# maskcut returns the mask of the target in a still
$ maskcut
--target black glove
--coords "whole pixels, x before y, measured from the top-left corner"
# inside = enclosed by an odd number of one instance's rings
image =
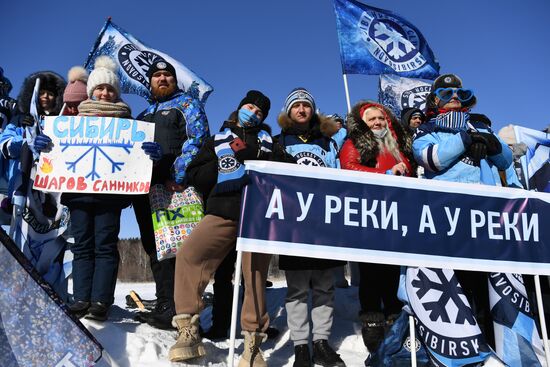
[[[23,127],[30,126],[34,125],[35,121],[33,116],[29,114],[25,114],[23,118],[21,120],[21,124]]]
[[[501,153],[502,151],[502,146],[500,142],[496,136],[494,134],[490,133],[478,133],[481,135],[486,139],[487,153],[488,156],[493,156]]]
[[[487,148],[485,144],[481,142],[473,142],[466,153],[466,155],[478,166],[481,160],[486,158],[487,154]]]
[[[486,145],[486,155],[491,156],[501,153],[502,149],[501,143],[496,136],[490,133],[481,132],[473,131],[468,132],[472,140],[472,144],[476,142],[482,143]]]

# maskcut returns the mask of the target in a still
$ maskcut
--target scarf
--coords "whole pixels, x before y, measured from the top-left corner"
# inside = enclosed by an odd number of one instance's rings
[[[99,101],[88,99],[79,104],[78,109],[79,115],[84,116],[102,116],[123,118],[127,118],[131,116],[131,110],[129,106],[125,103],[121,101],[115,103],[111,102]]]
[[[466,131],[468,128],[469,117],[469,113],[465,112],[450,111],[438,115],[432,120],[435,120],[435,125],[444,128],[457,131],[460,130]]]
[[[244,165],[239,162],[236,158],[234,152],[230,146],[230,143],[239,137],[231,131],[230,128],[226,128],[220,133],[215,135],[214,140],[214,146],[218,161],[218,171],[217,184],[214,190],[217,193],[229,192],[234,191],[239,191],[242,187],[248,183],[248,177],[246,174]],[[260,144],[260,150],[269,154],[272,150],[272,139],[268,131],[260,130],[257,136]]]

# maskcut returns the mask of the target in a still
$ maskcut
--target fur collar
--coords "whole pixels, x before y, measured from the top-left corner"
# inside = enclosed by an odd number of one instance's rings
[[[53,86],[56,91],[55,107],[50,115],[58,115],[63,105],[63,93],[66,86],[66,82],[61,76],[54,72],[48,71],[40,71],[42,72],[37,72],[30,75],[25,79],[18,97],[18,108],[20,112],[26,114],[30,112],[30,105],[36,80],[39,78],[41,79],[41,85],[47,84]],[[38,111],[41,115],[43,112],[42,110],[39,106]]]
[[[310,129],[309,129],[311,137],[320,137],[322,136],[330,138],[337,133],[339,129],[337,121],[329,117],[319,113],[314,114],[310,123]],[[281,112],[278,117],[278,123],[282,131],[287,134],[291,134],[295,124],[285,112]]]
[[[362,100],[354,105],[351,112],[348,116],[347,121],[348,136],[360,154],[362,164],[369,167],[375,167],[380,150],[379,145],[373,133],[362,119],[360,115],[360,110],[363,105],[368,104],[379,104],[376,102],[368,100]],[[390,120],[389,128],[391,133],[394,132],[397,139],[397,143],[400,151],[404,154],[415,168],[415,162],[412,153],[411,144],[412,144],[410,136],[404,132],[402,125],[387,107],[381,105]]]

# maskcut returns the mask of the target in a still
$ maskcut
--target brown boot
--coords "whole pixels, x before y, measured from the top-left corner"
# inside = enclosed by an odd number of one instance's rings
[[[199,334],[199,315],[180,314],[173,317],[172,323],[174,327],[176,327],[178,331],[178,337],[176,343],[169,349],[169,358],[171,362],[178,362],[199,357],[204,356],[206,353]]]
[[[244,336],[244,351],[239,362],[238,367],[267,367],[267,364],[264,359],[262,353],[260,349],[260,344],[267,339],[267,335],[263,333],[256,332],[242,331],[242,335]]]

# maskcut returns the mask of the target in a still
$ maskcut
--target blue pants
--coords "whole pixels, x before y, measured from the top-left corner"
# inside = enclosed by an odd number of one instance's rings
[[[75,301],[84,301],[101,302],[111,305],[114,301],[114,294],[120,257],[117,246],[120,224],[121,208],[118,203],[96,203],[84,204],[75,206],[70,209],[71,219],[71,231],[75,241],[71,249],[74,255],[73,264],[73,293]]]

